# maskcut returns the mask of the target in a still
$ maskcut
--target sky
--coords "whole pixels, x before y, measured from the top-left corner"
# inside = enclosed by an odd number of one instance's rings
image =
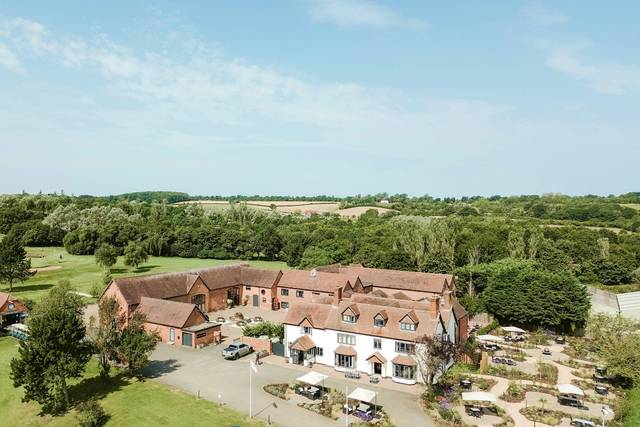
[[[55,192],[102,195],[154,190],[179,191],[202,195],[347,195],[380,193],[442,196],[536,194],[619,194],[640,189],[640,2],[562,1],[460,2],[359,0],[199,1],[102,2],[68,1],[44,2],[0,0],[0,193]]]

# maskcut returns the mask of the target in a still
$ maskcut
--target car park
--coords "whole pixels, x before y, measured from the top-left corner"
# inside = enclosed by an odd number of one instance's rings
[[[249,354],[253,352],[253,348],[247,344],[241,343],[232,343],[227,347],[223,349],[222,354],[225,359],[233,359],[235,360],[245,355]]]

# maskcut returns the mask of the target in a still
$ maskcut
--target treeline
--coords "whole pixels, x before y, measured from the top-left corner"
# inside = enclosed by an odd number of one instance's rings
[[[207,213],[197,204],[173,205],[163,202],[147,202],[118,199],[35,195],[0,197],[0,233],[12,235],[28,246],[64,246],[69,253],[91,255],[104,244],[111,245],[120,256],[131,242],[137,242],[149,255],[229,259],[260,259],[285,261],[289,266],[303,268],[335,263],[360,263],[370,267],[453,273],[458,277],[458,292],[468,309],[474,313],[492,307],[482,296],[491,284],[502,277],[500,260],[508,259],[529,262],[524,270],[544,270],[552,275],[530,278],[538,283],[555,279],[557,274],[567,274],[583,283],[621,284],[639,281],[640,253],[640,233],[580,226],[554,226],[540,217],[526,217],[528,210],[522,209],[519,216],[510,214],[525,199],[534,206],[542,203],[549,212],[558,207],[544,199],[526,195],[513,202],[511,198],[496,200],[479,199],[466,208],[474,210],[477,214],[464,214],[460,209],[445,215],[412,215],[393,213],[381,215],[372,210],[357,219],[347,219],[332,215],[282,215],[275,212],[254,209],[242,203],[234,203],[226,210]],[[451,203],[423,201],[424,206],[457,206]],[[494,295],[509,295],[509,291],[500,288]],[[502,203],[501,213],[487,214],[488,206],[496,213]],[[564,277],[561,283],[574,283],[573,279]],[[519,284],[526,281],[518,276]]]

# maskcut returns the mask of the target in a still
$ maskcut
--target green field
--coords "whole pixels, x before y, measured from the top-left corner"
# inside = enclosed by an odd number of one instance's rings
[[[97,398],[110,417],[107,426],[207,425],[218,426],[264,426],[263,422],[247,421],[246,417],[230,409],[205,400],[200,399],[154,381],[132,381],[115,372],[108,383],[99,380],[97,362],[92,359],[87,366],[85,376],[78,381],[71,382],[70,395],[72,400],[78,399]],[[19,426],[77,426],[75,410],[62,417],[39,416],[39,405],[34,402],[22,403],[23,389],[14,389],[9,377],[10,361],[18,352],[18,341],[10,337],[2,337],[0,341],[0,425],[8,427]]]
[[[47,291],[59,281],[64,279],[69,280],[76,290],[89,294],[93,286],[100,283],[104,272],[102,268],[96,264],[94,256],[84,256],[70,255],[62,247],[51,247],[41,248],[30,247],[26,250],[31,259],[33,268],[40,268],[47,267],[52,270],[40,271],[27,282],[15,284],[12,293],[18,298],[24,298],[38,301],[45,295]],[[150,257],[148,262],[136,270],[132,270],[124,266],[120,257],[117,264],[111,269],[113,277],[118,277],[179,271],[242,262],[247,261],[167,257]],[[287,268],[285,263],[281,262],[257,261],[248,262],[255,267],[278,269],[283,269]],[[6,286],[3,285],[2,290],[6,290]]]

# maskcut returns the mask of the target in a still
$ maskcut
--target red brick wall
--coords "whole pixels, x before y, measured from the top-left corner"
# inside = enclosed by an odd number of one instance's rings
[[[200,333],[191,332],[187,332],[193,334],[192,347],[195,347],[201,344],[204,345],[208,345],[215,342],[218,343],[221,341],[221,336],[220,325],[200,332],[205,334],[205,336],[199,338],[196,336]],[[162,342],[169,343],[170,330],[171,328],[167,326],[155,324],[147,322],[144,325],[146,331],[150,333],[153,331],[157,332]],[[175,332],[175,345],[182,345],[182,337],[183,331],[179,328],[174,328]]]
[[[208,345],[214,343],[220,343],[222,338],[221,335],[220,326],[216,326],[216,327],[205,330],[198,333],[194,333],[194,342],[195,346],[204,345]],[[203,334],[206,336],[198,338],[198,336]]]
[[[296,297],[296,288],[286,288],[278,287],[276,290],[277,298],[280,303],[284,302],[288,302],[290,304],[297,301],[306,301],[310,302],[314,296],[313,292],[315,292],[322,296],[328,296],[330,292],[323,292],[307,290],[303,290],[303,297]],[[287,296],[282,295],[281,292],[282,289],[286,289],[289,291],[289,295]]]
[[[105,291],[101,297],[101,298],[107,298],[112,297],[117,300],[120,307],[120,314],[124,317],[125,325],[128,323],[129,316],[131,315],[133,310],[128,305],[124,298],[117,287],[113,284],[110,284]]]
[[[467,341],[468,337],[468,320],[469,320],[468,316],[464,316],[463,318],[459,320],[459,338],[461,343],[463,343]]]
[[[242,298],[243,304],[246,299],[246,306],[253,306],[253,296],[257,294],[259,303],[258,308],[266,310],[272,310],[272,298],[275,296],[272,288],[265,288],[252,286],[248,290],[246,286],[243,286],[243,293]]]
[[[209,311],[214,311],[221,310],[227,308],[227,288],[223,288],[215,290],[208,292],[209,298]]]
[[[252,346],[255,352],[264,351],[268,352],[268,354],[272,354],[272,344],[270,340],[244,336],[243,335],[240,339],[242,343],[248,344],[248,345]]]

